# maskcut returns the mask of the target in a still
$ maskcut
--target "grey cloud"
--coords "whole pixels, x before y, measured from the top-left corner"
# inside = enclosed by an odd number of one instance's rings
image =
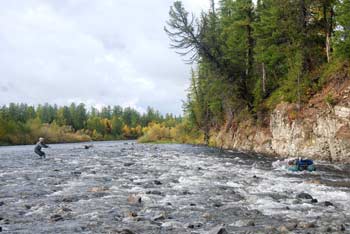
[[[1,85],[0,104],[7,104],[11,102],[27,102],[31,104],[35,104],[47,102],[62,105],[73,101],[86,103],[90,105],[130,105],[143,111],[147,106],[152,106],[163,112],[181,113],[182,100],[185,99],[185,90],[188,85],[190,69],[175,52],[169,49],[169,41],[163,30],[172,0],[133,1],[125,0],[16,0],[3,2],[0,11],[0,67],[3,84],[11,82],[13,86]],[[185,0],[185,5],[198,13],[201,7],[207,7],[207,3],[203,4],[204,0]],[[8,89],[5,95],[4,87]]]
[[[8,90],[9,89],[5,86],[1,86],[0,89],[2,92],[7,92]]]

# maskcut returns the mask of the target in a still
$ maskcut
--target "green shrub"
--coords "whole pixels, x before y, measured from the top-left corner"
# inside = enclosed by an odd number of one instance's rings
[[[332,106],[332,107],[336,105],[336,101],[332,94],[331,93],[327,94],[327,96],[325,97],[325,101],[328,105]]]

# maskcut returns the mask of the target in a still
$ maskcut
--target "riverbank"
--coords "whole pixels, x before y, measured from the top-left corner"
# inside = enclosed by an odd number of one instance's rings
[[[192,120],[173,127],[158,125],[151,126],[144,132],[144,136],[138,141],[143,142],[163,142],[201,144],[205,144],[204,135],[209,136],[209,146],[220,148],[237,150],[275,156],[283,158],[290,157],[305,157],[325,161],[341,163],[350,163],[350,67],[348,62],[341,62],[337,61],[321,70],[313,89],[304,92],[309,94],[301,99],[300,104],[289,102],[285,102],[282,94],[271,97],[259,107],[260,111],[255,115],[246,109],[242,110],[227,112],[221,124],[213,124],[209,118],[202,127]]]
[[[230,149],[235,149],[260,153],[276,155],[282,157],[293,157],[297,156],[333,162],[350,163],[350,89],[349,68],[347,66],[330,76],[328,82],[320,91],[316,93],[305,103],[300,107],[296,104],[283,102],[277,105],[275,109],[266,117],[263,124],[258,125],[251,119],[239,122],[235,120],[230,121],[218,131],[212,131],[211,144],[215,146]]]

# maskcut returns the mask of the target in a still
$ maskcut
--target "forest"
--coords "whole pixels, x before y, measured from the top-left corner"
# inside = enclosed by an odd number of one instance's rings
[[[130,107],[124,108],[117,106],[107,106],[99,110],[93,107],[89,111],[84,104],[77,104],[73,103],[68,106],[60,106],[47,104],[35,106],[11,103],[0,108],[0,145],[25,144],[33,144],[40,137],[44,137],[48,143],[71,142],[75,142],[95,140],[109,140],[136,139],[140,137],[147,126],[150,125],[162,124],[162,126],[173,127],[181,121],[181,117],[177,117],[170,114],[164,116],[152,108],[148,107],[146,112],[142,114],[136,110]]]
[[[251,119],[257,125],[268,125],[268,117],[277,104],[283,102],[296,103],[301,106],[327,83],[327,77],[338,70],[349,67],[350,49],[350,0],[260,0],[256,1],[248,0],[222,0],[218,1],[211,0],[211,8],[197,16],[187,11],[181,1],[175,1],[169,12],[169,19],[165,27],[165,31],[168,35],[171,42],[171,47],[192,66],[191,84],[188,91],[188,96],[184,106],[185,114],[184,119],[191,127],[200,131],[204,138],[203,142],[208,144],[211,132],[219,129],[223,126],[234,121],[238,123],[243,120]],[[332,94],[328,95],[325,101],[332,103]]]
[[[131,108],[105,107],[99,111],[93,107],[89,112],[83,104],[59,107],[46,104],[35,107],[24,104],[11,104],[0,109],[0,143],[5,144],[31,144],[40,136],[46,136],[52,142],[61,142],[93,140],[130,139],[139,138],[139,142],[154,142],[209,143],[211,132],[220,130],[224,125],[249,119],[257,125],[265,126],[269,124],[269,114],[281,102],[297,103],[300,107],[324,87],[330,75],[343,68],[349,71],[350,49],[350,0],[222,0],[218,1],[210,0],[211,8],[197,16],[187,11],[181,1],[177,1],[170,7],[169,18],[164,29],[169,37],[171,46],[192,68],[191,82],[184,105],[184,117],[178,117],[168,114],[164,116],[150,107],[143,115]],[[331,92],[324,101],[330,104],[334,102]]]

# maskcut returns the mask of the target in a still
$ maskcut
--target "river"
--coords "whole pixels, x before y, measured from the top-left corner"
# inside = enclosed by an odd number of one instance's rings
[[[317,172],[292,173],[280,168],[275,169],[271,165],[275,158],[247,154],[231,151],[226,151],[200,146],[170,144],[158,145],[118,141],[120,142],[95,142],[91,149],[84,149],[84,144],[57,144],[46,150],[47,160],[41,160],[33,153],[33,146],[0,147],[0,230],[4,233],[170,233],[321,233],[350,233],[350,175],[349,165],[332,165],[325,162],[317,162]],[[310,194],[314,199],[306,197]]]

